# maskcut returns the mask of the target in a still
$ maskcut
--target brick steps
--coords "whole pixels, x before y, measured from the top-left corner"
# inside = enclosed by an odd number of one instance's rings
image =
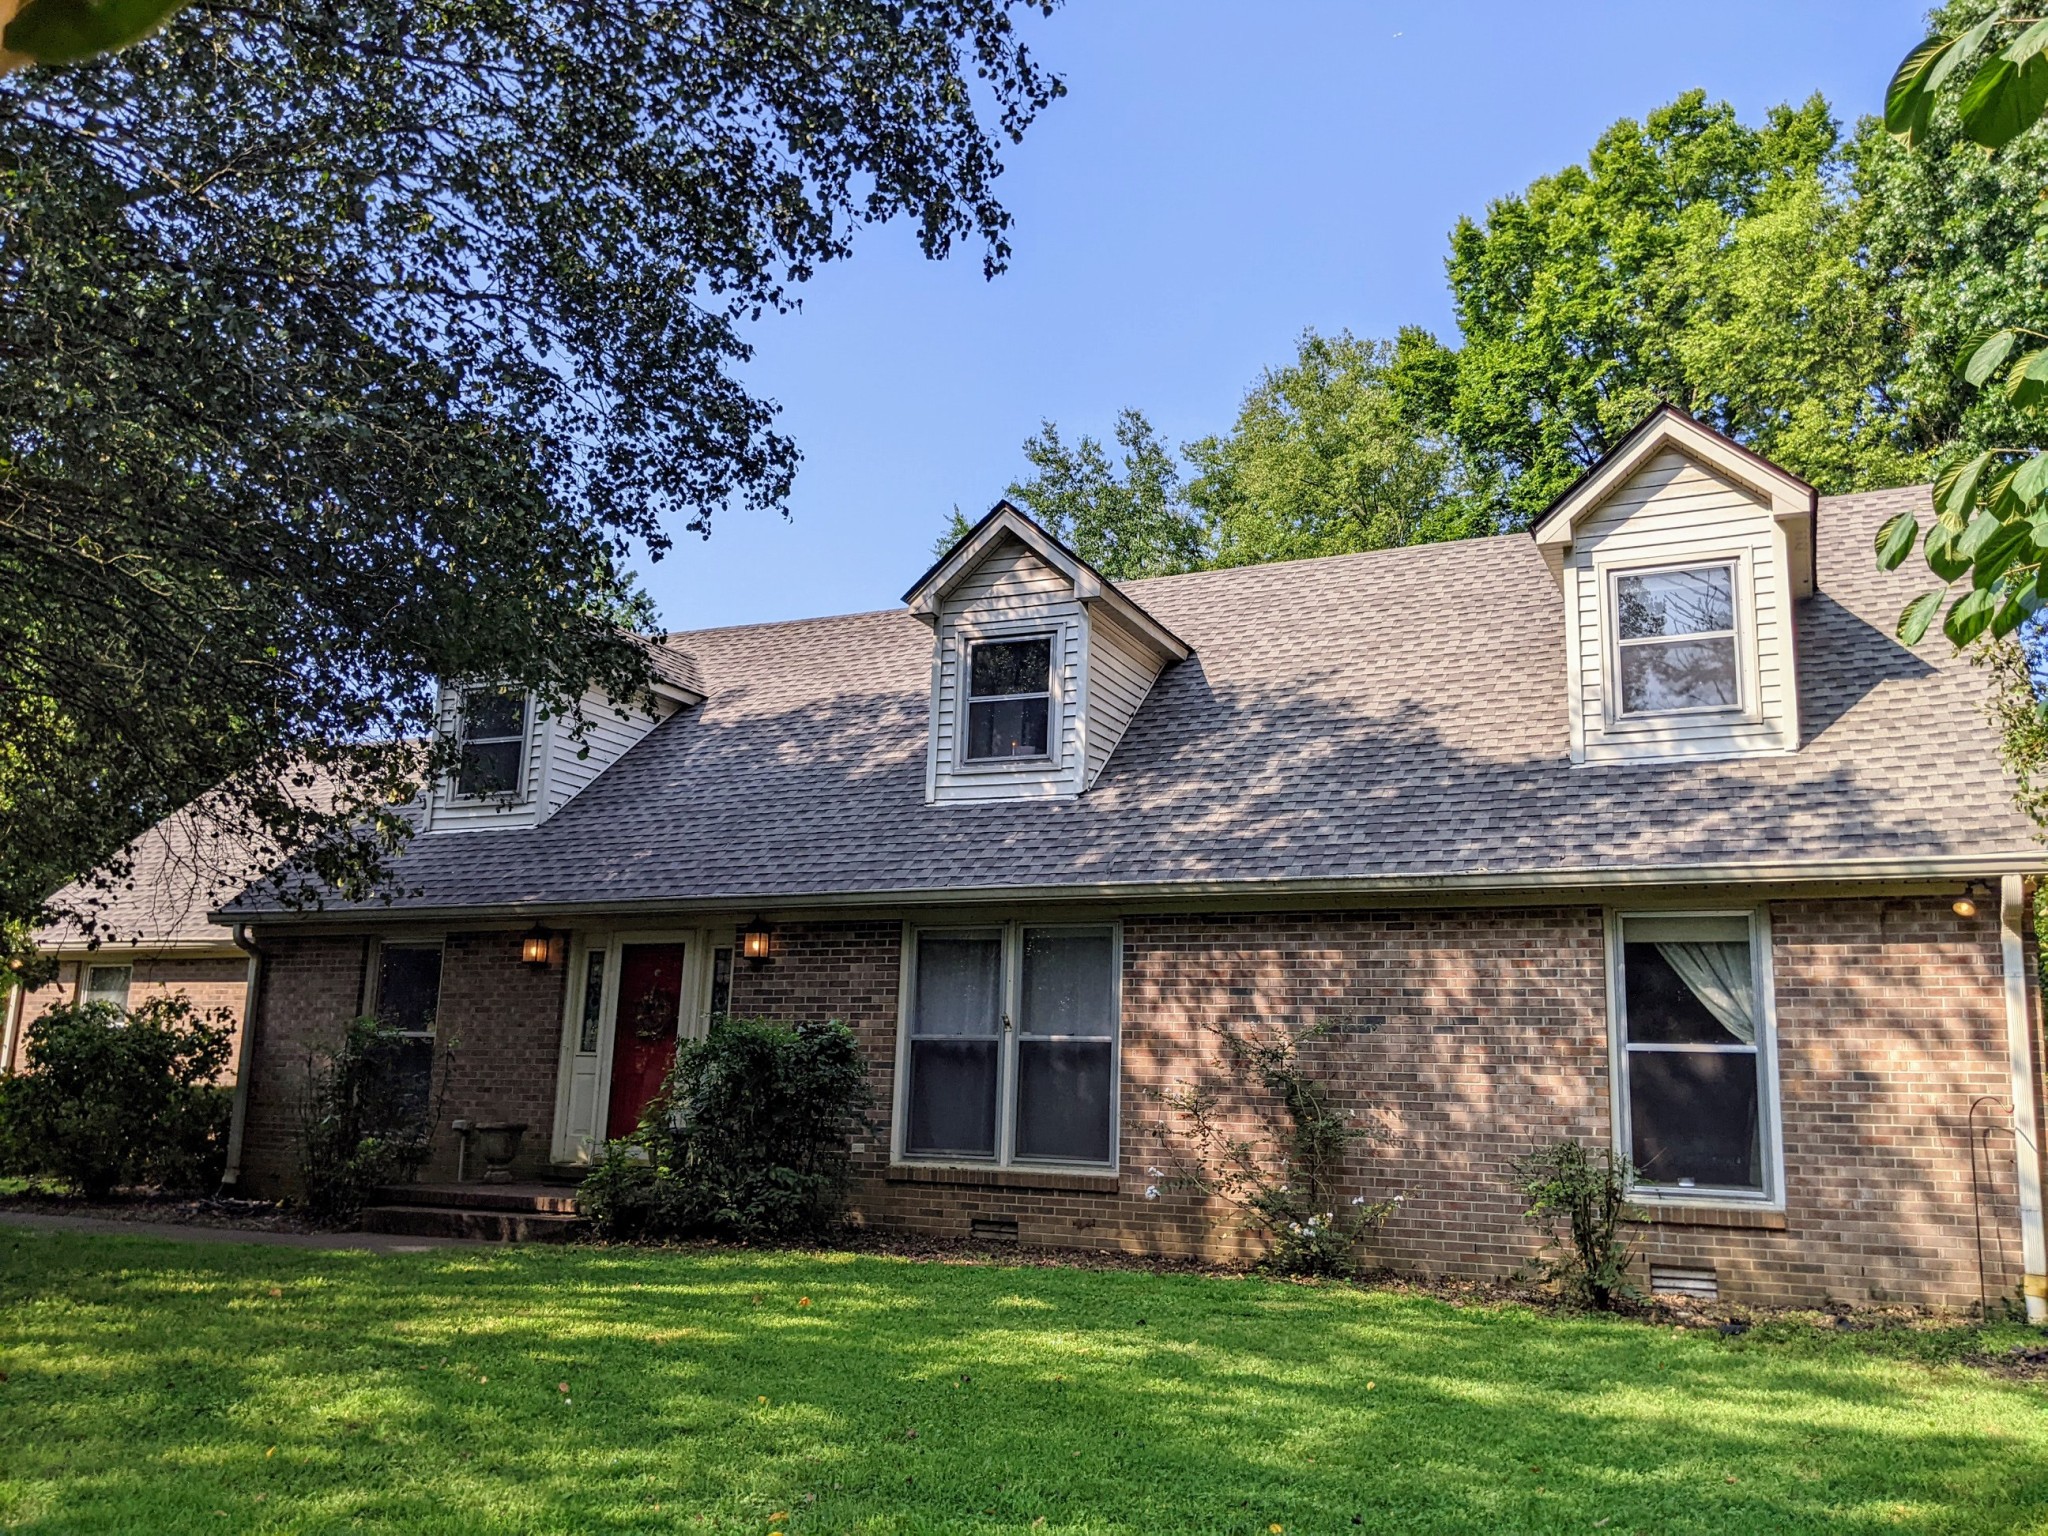
[[[374,1203],[362,1210],[359,1224],[362,1231],[396,1235],[462,1238],[504,1242],[567,1242],[583,1236],[589,1224],[579,1215],[575,1197],[558,1186],[461,1184],[393,1186],[377,1190]]]

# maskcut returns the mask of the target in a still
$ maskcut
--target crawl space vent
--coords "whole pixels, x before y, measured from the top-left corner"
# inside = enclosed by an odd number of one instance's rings
[[[970,1224],[970,1236],[977,1240],[1013,1244],[1019,1242],[1019,1225],[1017,1219],[973,1218]]]
[[[1716,1272],[1712,1269],[1652,1265],[1650,1270],[1651,1288],[1654,1293],[1679,1295],[1698,1300],[1714,1300],[1718,1298],[1718,1286]]]

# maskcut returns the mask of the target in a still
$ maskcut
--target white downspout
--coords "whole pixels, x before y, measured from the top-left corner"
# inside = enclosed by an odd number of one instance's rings
[[[2048,1324],[2048,1233],[2044,1233],[2042,1170],[2032,1022],[2029,999],[2032,990],[2027,972],[2024,931],[2025,898],[2023,878],[2015,874],[2002,877],[2000,909],[2008,1056],[2022,1246],[2024,1299],[2027,1322],[2037,1325]]]
[[[245,997],[237,1060],[228,1144],[222,1183],[224,1189],[236,1187],[240,1175],[260,989],[264,951],[250,936],[247,924],[237,923],[232,930],[233,942],[248,954]]]

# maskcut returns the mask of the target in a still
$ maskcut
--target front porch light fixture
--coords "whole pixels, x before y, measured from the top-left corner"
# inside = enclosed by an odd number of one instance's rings
[[[551,961],[552,933],[537,921],[534,926],[522,937],[520,956],[522,964],[537,968],[545,968]]]
[[[1991,894],[1990,887],[1984,882],[1972,881],[1965,886],[1963,894],[1952,903],[1952,911],[1960,918],[1974,918],[1979,910],[1978,902],[1989,899]]]
[[[773,929],[758,916],[741,930],[741,953],[753,968],[758,969],[766,963],[770,954],[770,937]]]

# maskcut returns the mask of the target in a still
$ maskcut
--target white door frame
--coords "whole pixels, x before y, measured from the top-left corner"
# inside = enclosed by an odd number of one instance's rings
[[[713,948],[733,945],[732,924],[703,927],[580,931],[572,934],[568,950],[569,978],[561,1024],[552,1160],[559,1164],[588,1164],[600,1156],[609,1106],[623,950],[628,945],[680,944],[684,949],[678,1040],[702,1038],[708,1027]],[[595,951],[605,955],[605,966],[595,1051],[579,1052],[588,957]],[[591,1090],[578,1116],[575,1091],[580,1076]]]

